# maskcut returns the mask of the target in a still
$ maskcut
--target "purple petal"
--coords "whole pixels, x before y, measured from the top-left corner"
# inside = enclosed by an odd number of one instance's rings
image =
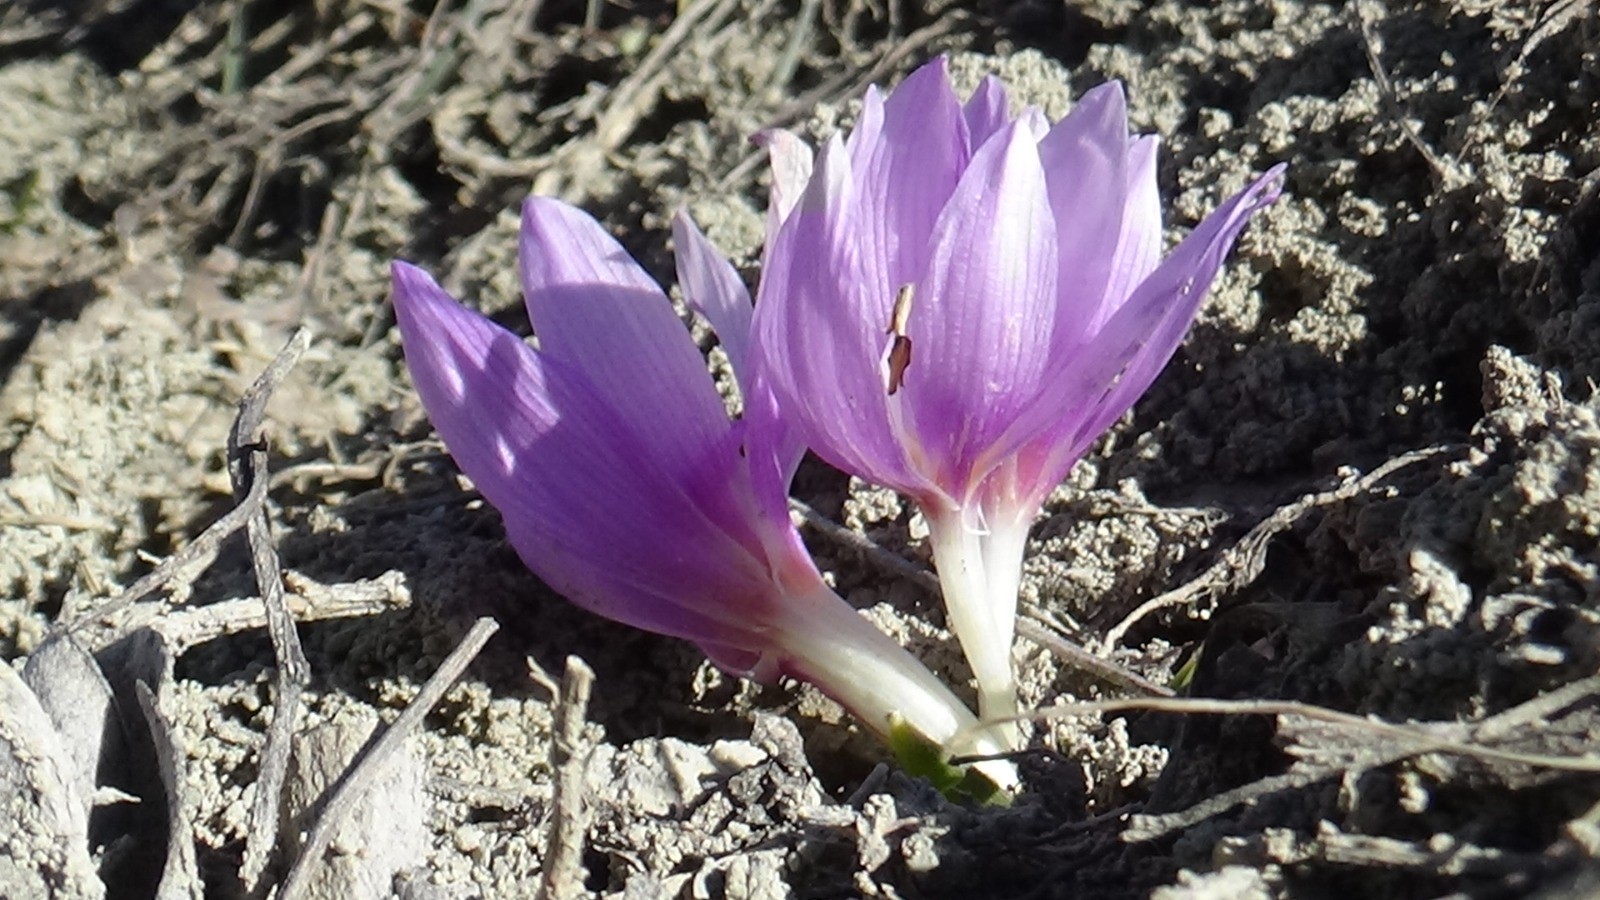
[[[581,379],[477,313],[460,306],[419,269],[397,262],[393,269],[395,307],[410,371],[431,422],[464,472],[503,517],[510,541],[533,572],[574,602],[609,618],[668,635],[734,644],[756,640],[748,624],[725,614],[729,599],[742,600],[765,579],[764,568],[699,510],[650,458],[648,442],[624,428]],[[708,453],[707,466],[717,468],[717,455]]]
[[[1155,136],[1143,136],[1134,139],[1129,145],[1127,174],[1129,180],[1119,236],[1105,289],[1104,309],[1109,311],[1121,308],[1137,285],[1149,276],[1159,263],[1163,244],[1162,216],[1157,183],[1157,157],[1159,141]],[[1096,322],[1093,327],[1097,328],[1104,323]]]
[[[1086,93],[1073,110],[1040,141],[1039,152],[1049,181],[1049,201],[1058,226],[1061,301],[1079,328],[1065,328],[1057,337],[1057,353],[1063,353],[1080,334],[1089,333],[1109,314],[1104,300],[1121,228],[1127,185],[1128,131],[1125,100],[1120,82],[1109,82]]]
[[[843,143],[836,136],[824,146],[808,189],[775,239],[761,283],[754,319],[757,370],[767,374],[782,412],[815,451],[838,467],[913,493],[925,485],[909,470],[899,436],[889,427],[884,383],[880,367],[883,333],[889,322],[892,296],[873,279],[864,278],[856,187]]]
[[[1003,83],[993,75],[988,75],[981,82],[978,88],[964,106],[963,113],[968,128],[970,151],[974,153],[996,133],[1009,122],[1008,97]]]
[[[519,257],[526,304],[543,353],[580,375],[605,405],[653,436],[653,453],[672,471],[692,471],[705,448],[722,442],[730,429],[726,413],[699,352],[663,291],[592,217],[559,201],[531,197],[524,205]]]
[[[1096,354],[1107,356],[1100,373],[1121,373],[1090,421],[1080,431],[1079,444],[1094,440],[1142,395],[1173,356],[1192,323],[1227,253],[1255,213],[1276,201],[1281,194],[1285,167],[1280,163],[1205,218],[1133,294],[1094,340]],[[1110,384],[1110,379],[1096,376],[1090,384]],[[1116,356],[1126,360],[1125,364],[1111,363]]]
[[[752,484],[762,515],[769,521],[781,521],[787,518],[789,487],[806,450],[806,444],[798,430],[783,412],[767,377],[758,366],[746,397],[744,415],[737,425],[742,428],[743,446],[750,471]]]
[[[776,234],[802,193],[811,175],[813,164],[813,155],[810,147],[792,132],[781,129],[770,129],[755,135],[755,142],[768,151],[771,171],[767,228],[767,235]]]
[[[1274,202],[1281,193],[1284,166],[1279,164],[1208,216],[1144,282],[1076,356],[1077,364],[1062,378],[1062,395],[1079,398],[1078,410],[1062,417],[1060,426],[1042,437],[1026,454],[1037,472],[1035,488],[1047,492],[1102,433],[1114,423],[1146,391],[1177,350],[1194,319],[1228,251],[1255,213]]]
[[[911,415],[922,449],[932,458],[941,483],[955,487],[980,474],[972,469],[993,447],[1020,410],[1033,402],[1050,367],[1051,332],[1057,315],[1056,228],[1046,201],[1045,178],[1033,134],[1021,123],[1006,126],[978,151],[934,229],[928,275],[914,297],[909,323],[913,358],[904,375],[903,403]]]
[[[864,95],[860,112],[855,123],[845,141],[853,171],[860,172],[865,170],[881,139],[885,115],[885,100],[883,92],[875,85],[869,85]]]
[[[882,271],[888,279],[884,288],[892,292],[898,285],[919,280],[927,265],[928,240],[937,217],[956,186],[969,158],[966,120],[960,102],[948,79],[946,61],[942,56],[914,71],[886,99],[881,137],[874,144],[854,148],[866,154],[865,164],[856,169],[860,194],[862,230],[869,255],[877,259],[867,270]]]
[[[744,450],[767,519],[779,522],[787,518],[787,489],[804,451],[803,443],[777,410],[769,385],[752,370],[750,348],[753,310],[748,292],[732,265],[711,244],[686,213],[680,212],[673,221],[680,283],[688,304],[711,322],[735,372],[745,407],[741,424]]]
[[[674,216],[673,225],[678,279],[688,305],[710,322],[743,390],[747,391],[751,373],[748,367],[748,350],[753,309],[748,290],[732,265],[710,242],[685,211],[680,211]]]
[[[1027,106],[1018,117],[1018,121],[1033,135],[1036,141],[1042,141],[1052,129],[1052,125],[1042,110],[1036,106]]]

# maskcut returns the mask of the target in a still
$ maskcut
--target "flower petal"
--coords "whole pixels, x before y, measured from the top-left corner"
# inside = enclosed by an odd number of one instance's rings
[[[839,467],[913,493],[925,486],[909,467],[898,437],[889,427],[884,384],[880,368],[881,342],[893,300],[886,290],[862,278],[864,243],[857,228],[856,184],[843,143],[836,136],[824,146],[805,194],[775,238],[761,282],[754,316],[756,369],[768,376],[782,413],[816,452]]]
[[[813,169],[813,155],[809,146],[794,133],[783,129],[770,129],[756,134],[754,142],[768,151],[771,171],[767,228],[767,235],[775,235],[804,190]]]
[[[928,239],[937,217],[957,184],[970,156],[965,115],[947,76],[947,61],[941,56],[910,74],[885,100],[882,133],[876,142],[853,148],[867,158],[857,169],[862,234],[871,263],[866,268],[869,273],[883,273],[884,283],[875,287],[892,295],[899,285],[919,280],[927,265]]]
[[[1072,395],[1097,397],[1072,430],[1062,435],[1061,445],[1073,461],[1145,392],[1176,351],[1194,319],[1227,253],[1255,213],[1274,202],[1281,193],[1285,166],[1277,165],[1204,219],[1158,268],[1144,280],[1078,358],[1082,361],[1064,389]]]
[[[1113,311],[1120,308],[1127,300],[1136,286],[1150,275],[1159,263],[1163,244],[1162,216],[1157,183],[1157,156],[1160,141],[1154,135],[1137,137],[1129,145],[1127,170],[1128,184],[1119,236],[1104,293],[1105,301],[1104,308]]]
[[[849,153],[850,163],[853,171],[860,172],[865,170],[881,139],[885,115],[885,100],[883,92],[875,85],[869,85],[864,94],[860,112],[845,141],[845,146]]]
[[[1036,141],[1042,141],[1052,129],[1052,125],[1043,111],[1039,107],[1030,105],[1026,107],[1017,118],[1033,135]]]
[[[662,290],[590,215],[550,198],[530,198],[524,205],[519,257],[525,300],[542,352],[584,378],[601,401],[654,438],[652,453],[673,473],[692,471],[706,448],[723,443],[730,428],[726,413],[699,352]]]
[[[1120,83],[1112,81],[1092,89],[1082,97],[1076,107],[1039,142],[1039,153],[1048,176],[1050,205],[1058,225],[1061,302],[1071,324],[1057,335],[1057,353],[1064,353],[1081,334],[1092,334],[1109,313],[1104,297],[1120,232],[1127,186],[1128,131],[1125,100]]]
[[[1283,165],[1278,165],[1209,215],[1133,293],[1099,333],[1075,353],[1059,384],[1058,395],[1067,399],[1050,417],[1055,426],[1040,433],[1019,452],[1013,486],[1007,493],[1040,502],[1105,431],[1135,403],[1178,350],[1224,258],[1252,216],[1278,198],[1283,185]]]
[[[929,254],[930,267],[914,298],[909,323],[913,360],[904,375],[903,402],[941,483],[958,486],[984,473],[972,470],[990,452],[1007,452],[993,446],[1021,410],[1033,403],[1050,368],[1051,333],[1057,317],[1056,228],[1046,201],[1045,175],[1032,132],[1021,122],[1005,126],[977,153],[934,228]]]
[[[710,323],[728,357],[742,389],[747,391],[751,373],[748,367],[748,350],[753,307],[748,290],[731,263],[714,247],[685,211],[679,211],[672,222],[678,278],[686,303]]]
[[[734,370],[745,406],[741,425],[744,450],[765,515],[781,521],[787,517],[787,493],[790,480],[805,450],[799,437],[778,412],[768,384],[753,371],[750,350],[753,309],[748,292],[732,265],[718,252],[686,213],[680,211],[674,220],[673,230],[677,253],[679,280],[688,304],[711,322]]]
[[[747,623],[726,621],[725,603],[742,600],[766,579],[764,569],[697,509],[651,460],[648,445],[618,426],[614,413],[589,391],[584,380],[481,315],[459,305],[420,269],[398,262],[393,269],[395,307],[412,379],[434,426],[462,470],[503,517],[509,539],[529,567],[553,588],[593,612],[648,630],[689,639],[746,645],[756,638]]]
[[[974,152],[1010,121],[1007,92],[1002,82],[995,75],[986,75],[964,106],[963,113],[968,129],[970,152]]]

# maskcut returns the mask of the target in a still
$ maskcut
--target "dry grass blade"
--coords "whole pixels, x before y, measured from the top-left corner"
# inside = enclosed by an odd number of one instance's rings
[[[419,728],[427,714],[454,684],[499,626],[492,619],[482,618],[477,621],[459,645],[443,662],[393,724],[372,739],[356,762],[330,789],[317,821],[278,892],[279,900],[291,900],[303,896],[312,868],[319,864],[327,850],[341,819],[379,774],[382,764],[399,750],[408,736]]]
[[[1527,71],[1527,61],[1537,48],[1551,38],[1564,31],[1596,5],[1596,0],[1555,0],[1547,6],[1532,30],[1524,40],[1515,58],[1507,68],[1502,85],[1491,100],[1485,114],[1498,106],[1510,89]]]
[[[1453,189],[1472,181],[1456,161],[1437,152],[1426,142],[1416,128],[1406,117],[1404,108],[1382,61],[1383,43],[1377,31],[1375,18],[1366,2],[1352,3],[1352,13],[1355,17],[1362,37],[1370,68],[1381,94],[1393,112],[1395,121],[1401,129],[1407,140],[1419,153],[1439,177],[1446,190]]]

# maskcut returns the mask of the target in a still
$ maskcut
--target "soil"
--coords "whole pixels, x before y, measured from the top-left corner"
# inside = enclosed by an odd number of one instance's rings
[[[1143,897],[1600,897],[1600,698],[1600,8],[1593,3],[1040,0],[693,0],[689,2],[25,0],[0,15],[0,520],[0,871],[0,897],[262,897],[283,888],[316,823],[341,819],[293,892],[316,897]],[[589,616],[536,582],[431,433],[404,371],[386,291],[389,260],[422,263],[469,303],[527,334],[514,281],[515,208],[529,191],[560,196],[596,214],[666,284],[669,216],[684,206],[755,282],[766,179],[751,133],[781,125],[817,138],[850,123],[863,85],[889,84],[941,51],[967,87],[992,70],[1055,118],[1098,82],[1124,80],[1136,130],[1160,134],[1168,235],[1174,240],[1259,171],[1287,162],[1286,195],[1250,225],[1188,341],[1154,387],[1053,495],[1030,541],[1017,660],[1031,708],[1124,697],[1128,690],[1066,663],[1048,634],[1192,697],[1279,703],[1245,716],[1126,710],[1040,718],[1023,794],[1008,809],[963,807],[887,765],[883,749],[810,688],[730,680],[684,645]],[[839,591],[970,695],[968,677],[933,596],[892,562],[929,560],[910,504],[811,461],[795,495],[856,539],[811,525],[805,536]],[[229,441],[239,399],[301,325],[312,340],[265,407],[266,456]],[[481,616],[502,627],[415,727],[399,718]],[[331,798],[375,733],[410,728],[355,802]],[[282,585],[296,618],[303,668],[266,627],[259,584]],[[267,490],[250,527],[228,518],[254,471]],[[594,670],[592,697],[552,695],[581,682],[572,655]],[[711,366],[725,378],[725,359],[696,324]]]

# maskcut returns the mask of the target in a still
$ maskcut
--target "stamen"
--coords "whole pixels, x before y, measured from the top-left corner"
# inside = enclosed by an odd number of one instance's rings
[[[904,375],[912,360],[912,342],[907,333],[908,322],[914,293],[914,284],[907,283],[899,288],[891,316],[890,326],[887,332],[894,337],[889,353],[888,362],[889,369],[887,391],[888,395],[893,396],[903,384]]]

